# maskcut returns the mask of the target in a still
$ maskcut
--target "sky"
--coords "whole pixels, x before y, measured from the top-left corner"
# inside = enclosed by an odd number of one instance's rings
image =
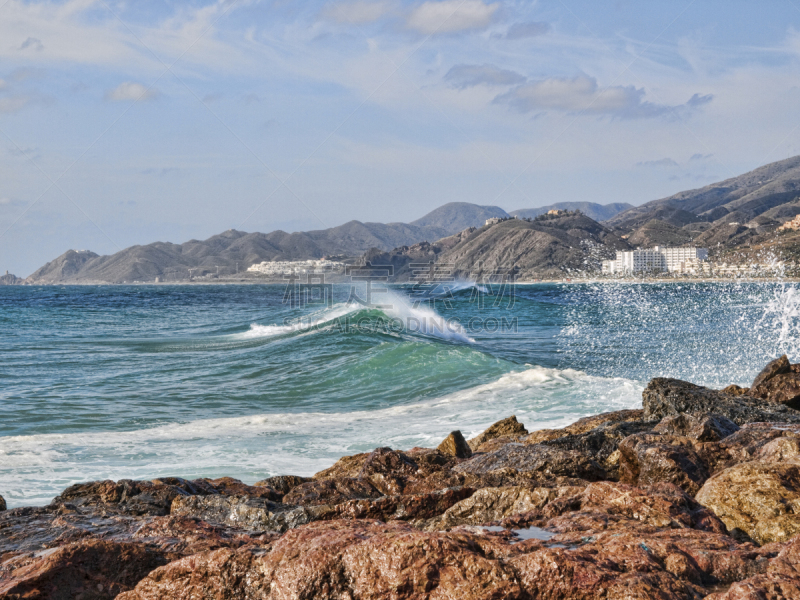
[[[0,271],[25,276],[69,249],[87,249],[105,255],[135,244],[207,238],[230,228],[246,231],[299,231],[332,227],[349,221],[408,222],[449,201],[463,201],[515,210],[568,201],[641,203],[712,183],[800,152],[800,0],[690,0],[653,2],[569,0],[355,0],[351,1],[231,0],[204,1],[138,0],[0,1]]]

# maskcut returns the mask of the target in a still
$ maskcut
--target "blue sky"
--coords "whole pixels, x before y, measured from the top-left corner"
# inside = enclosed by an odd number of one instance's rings
[[[450,200],[499,205],[509,211],[564,201],[643,202],[740,174],[760,165],[800,153],[800,0],[607,2],[565,0],[526,2],[480,0],[308,2],[247,0],[207,2],[71,0],[65,2],[0,0],[0,268],[24,276],[71,247],[108,254],[134,244],[202,239],[229,228],[254,231],[318,229],[349,221],[409,221]]]

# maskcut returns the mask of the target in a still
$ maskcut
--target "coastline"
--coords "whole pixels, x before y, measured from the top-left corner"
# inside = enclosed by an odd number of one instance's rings
[[[585,417],[563,428],[529,431],[513,416],[502,419],[470,441],[454,430],[436,448],[380,449],[345,457],[312,477],[277,476],[248,485],[230,478],[187,480],[168,476],[146,481],[100,481],[70,486],[46,506],[4,510],[0,500],[0,596],[10,598],[119,598],[125,600],[168,598],[421,598],[425,597],[496,598],[705,598],[709,600],[793,597],[800,586],[800,459],[800,368],[783,357],[766,366],[748,389],[735,386],[716,391],[673,379],[654,378],[642,393],[642,407]]]

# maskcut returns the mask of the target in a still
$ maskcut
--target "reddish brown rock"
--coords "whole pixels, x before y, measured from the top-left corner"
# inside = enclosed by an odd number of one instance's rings
[[[756,377],[751,385],[751,389],[755,388],[778,375],[788,373],[792,370],[787,355],[784,355],[768,363],[760,373]]]
[[[674,483],[691,494],[695,494],[708,478],[710,474],[704,461],[695,450],[691,439],[675,436],[664,436],[652,434],[641,434],[628,437],[619,445],[620,457],[620,482],[643,486],[661,482]]]
[[[0,511],[4,511],[7,510],[7,507],[5,499],[1,496],[0,497]]]
[[[458,458],[470,458],[472,455],[472,450],[464,438],[461,432],[457,430],[450,433],[439,445],[436,449],[444,454]]]
[[[757,575],[735,583],[724,593],[713,594],[706,597],[706,600],[784,600],[800,598],[800,535],[790,541],[780,552],[777,557],[769,562],[765,573]]]
[[[164,553],[148,548],[142,544],[122,543],[99,540],[88,540],[30,554],[17,556],[0,564],[0,597],[12,599],[60,599],[81,598],[87,600],[113,599],[120,593],[131,589],[151,571],[167,562]]]
[[[519,441],[519,438],[528,434],[524,425],[518,422],[516,416],[512,416],[501,420],[493,424],[479,435],[469,440],[468,443],[472,451],[477,451],[480,446],[496,438],[506,438],[512,441]]]
[[[794,409],[800,408],[800,373],[786,373],[777,375],[771,378],[757,386],[751,388],[749,394],[762,399],[770,403],[784,405]]]
[[[666,417],[653,428],[653,432],[661,434],[686,437],[703,442],[712,442],[721,440],[737,432],[740,427],[722,415],[695,415],[682,413],[678,415]]]
[[[321,505],[332,505],[355,499],[377,498],[383,495],[378,489],[367,480],[363,479],[343,477],[311,481],[295,487],[282,499],[284,504],[308,506]]]
[[[527,444],[537,444],[571,435],[574,436],[586,433],[599,427],[605,427],[621,423],[632,423],[644,421],[644,410],[638,409],[610,412],[583,418],[562,429],[545,429],[532,432],[521,441]]]
[[[456,472],[482,474],[512,469],[521,473],[531,473],[556,477],[561,476],[578,478],[588,480],[597,480],[605,477],[606,472],[593,458],[577,451],[550,447],[543,444],[532,445],[508,444],[493,452],[476,456],[459,464],[452,469]]]
[[[293,488],[301,484],[312,480],[311,478],[289,475],[285,475],[281,476],[275,476],[257,482],[253,485],[257,487],[263,486],[274,490],[282,496],[289,492]]]

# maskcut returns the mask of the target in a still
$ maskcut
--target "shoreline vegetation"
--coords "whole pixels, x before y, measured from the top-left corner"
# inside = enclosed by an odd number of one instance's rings
[[[733,385],[717,391],[675,379],[654,378],[642,394],[642,408],[588,416],[562,429],[529,431],[511,415],[468,441],[455,429],[436,448],[380,449],[343,458],[312,477],[277,475],[249,485],[232,478],[186,480],[168,476],[146,481],[96,481],[69,486],[47,506],[7,508],[0,498],[0,598],[76,599],[87,600],[342,598],[578,599],[601,598],[742,600],[800,598],[800,368],[783,356],[767,364],[748,389]]]

